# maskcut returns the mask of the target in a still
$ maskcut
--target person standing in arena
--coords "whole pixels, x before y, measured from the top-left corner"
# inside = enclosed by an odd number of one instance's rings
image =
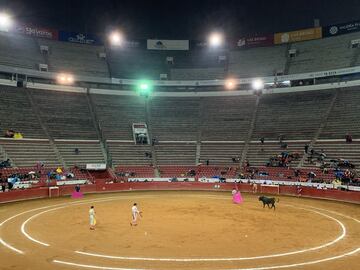
[[[96,220],[94,206],[91,206],[89,212],[90,229],[91,230],[95,230]]]
[[[140,217],[142,216],[142,212],[138,210],[137,205],[137,203],[134,203],[131,210],[132,212],[132,221],[130,223],[131,226],[136,226],[137,224],[137,220],[139,215]]]

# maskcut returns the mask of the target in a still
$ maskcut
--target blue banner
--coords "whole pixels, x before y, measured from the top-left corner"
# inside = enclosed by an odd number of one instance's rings
[[[83,44],[96,45],[102,45],[103,43],[100,37],[96,36],[97,35],[79,33],[73,32],[59,31],[59,40],[61,41],[77,43]]]
[[[323,37],[327,37],[345,34],[355,32],[360,31],[360,21],[355,21],[351,22],[332,25],[323,27],[322,31],[323,31],[322,35]]]

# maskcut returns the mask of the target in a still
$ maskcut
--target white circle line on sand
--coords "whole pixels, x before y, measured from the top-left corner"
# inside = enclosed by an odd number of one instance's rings
[[[335,218],[328,215],[315,210],[305,208],[301,207],[297,207],[293,205],[285,205],[290,207],[297,208],[319,214],[333,220],[338,223],[341,229],[341,234],[335,239],[322,245],[306,249],[277,254],[261,255],[263,256],[245,257],[221,258],[162,258],[140,257],[134,257],[118,256],[101,254],[89,252],[78,251],[74,251],[75,253],[83,255],[102,258],[122,260],[127,260],[150,261],[157,261],[180,262],[205,262],[228,261],[233,261],[254,260],[272,258],[293,255],[318,250],[332,245],[343,239],[346,235],[346,228],[342,222]]]
[[[57,204],[45,206],[28,210],[11,216],[0,223],[0,227],[4,225],[8,222],[22,215],[32,212],[53,207],[59,206],[63,206],[65,207],[74,205],[85,204],[87,203],[109,201],[119,199],[130,199],[134,196],[125,196],[121,197],[117,196],[113,196],[104,198],[95,199],[97,198],[85,200],[80,202],[64,203]],[[25,254],[25,252],[16,248],[8,243],[3,239],[0,237],[1,241],[0,242],[3,246],[19,254]],[[154,197],[153,195],[144,195],[141,197],[149,198]]]
[[[322,259],[311,261],[292,264],[283,265],[271,266],[267,266],[251,268],[245,268],[225,269],[228,270],[268,270],[272,269],[289,268],[308,265],[316,264],[334,260],[353,255],[358,252],[360,251],[360,247],[349,252],[335,256],[329,257]],[[69,262],[60,260],[53,260],[53,263],[61,264],[71,266],[86,268],[98,269],[113,270],[144,270],[146,269],[130,268],[125,268],[111,267],[81,264],[73,262]],[[149,270],[151,269],[147,269],[145,270]]]
[[[12,246],[6,242],[1,238],[0,239],[0,243],[9,249],[19,254],[24,254],[24,251],[18,249]]]

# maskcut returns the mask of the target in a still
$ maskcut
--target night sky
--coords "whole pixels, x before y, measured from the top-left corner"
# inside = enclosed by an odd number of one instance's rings
[[[158,38],[181,39],[203,39],[208,32],[214,29],[223,30],[228,38],[235,38],[246,35],[258,35],[312,27],[314,18],[320,19],[321,26],[360,19],[360,0],[295,0],[228,0],[195,0],[191,1],[183,0],[172,1],[138,0],[127,1],[117,0],[65,0],[61,1],[51,0],[0,0],[0,9],[7,10],[19,21],[50,27],[57,29],[93,33],[103,33],[114,27],[122,28],[128,38]]]

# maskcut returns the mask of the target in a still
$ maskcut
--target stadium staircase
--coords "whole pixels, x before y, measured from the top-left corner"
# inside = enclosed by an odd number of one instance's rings
[[[158,169],[157,162],[157,158],[155,148],[153,143],[152,142],[153,137],[151,119],[151,99],[147,97],[146,96],[145,107],[145,121],[147,125],[148,131],[148,138],[150,143],[152,159],[152,164],[154,169],[154,173],[155,177],[160,177],[160,173]]]
[[[320,135],[326,126],[326,124],[329,118],[331,112],[334,107],[336,101],[339,94],[340,89],[337,89],[325,114],[324,113],[323,118],[318,129],[315,134],[309,145],[309,149],[313,148]],[[298,165],[299,168],[304,166],[305,158],[306,160],[307,155],[304,154],[301,159]]]
[[[257,96],[251,122],[250,125],[249,131],[247,135],[247,136],[240,160],[240,166],[244,162],[248,153],[250,143],[255,126],[258,109],[260,101],[260,96]]]
[[[94,128],[96,131],[97,136],[100,140],[100,144],[102,153],[108,166],[112,167],[112,161],[111,156],[108,149],[104,138],[102,135],[101,127],[100,127],[98,119],[94,109],[95,108],[94,103],[88,89],[87,90],[86,97],[89,109],[94,126]]]
[[[42,129],[47,137],[49,141],[50,146],[53,150],[55,153],[58,160],[63,167],[66,168],[66,164],[64,160],[54,142],[54,140],[50,135],[42,120],[40,116],[40,112],[33,99],[32,93],[32,89],[28,88],[26,88],[25,91],[27,95],[31,105],[34,111]]]

